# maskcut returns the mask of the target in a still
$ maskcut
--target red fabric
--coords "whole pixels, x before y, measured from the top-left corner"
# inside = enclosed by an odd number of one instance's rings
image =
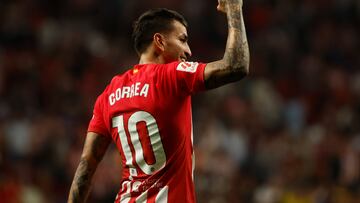
[[[122,186],[116,199],[117,202],[134,202],[138,199],[146,198],[148,202],[161,202],[155,200],[160,197],[167,198],[167,202],[195,202],[194,186],[192,177],[193,173],[192,157],[193,153],[192,140],[191,95],[204,89],[204,69],[207,64],[186,62],[176,62],[168,64],[152,64],[138,65],[121,75],[115,76],[102,94],[98,97],[93,111],[94,115],[89,124],[88,131],[96,132],[104,136],[111,136],[121,154],[123,168],[122,181]],[[162,193],[168,195],[158,195]]]

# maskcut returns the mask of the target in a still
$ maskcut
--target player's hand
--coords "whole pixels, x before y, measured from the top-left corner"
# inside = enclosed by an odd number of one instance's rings
[[[217,10],[221,12],[226,13],[226,8],[225,5],[226,7],[225,3],[226,4],[225,0],[218,0]]]
[[[227,13],[227,6],[241,5],[239,6],[242,7],[243,1],[244,0],[218,0],[217,10],[224,13]]]

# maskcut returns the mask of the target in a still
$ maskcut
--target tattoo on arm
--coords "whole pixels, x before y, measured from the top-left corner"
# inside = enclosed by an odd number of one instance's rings
[[[93,174],[93,171],[89,165],[88,161],[82,158],[75,174],[69,197],[69,201],[72,202],[84,202],[86,199],[88,195],[89,187],[90,189],[91,178]]]
[[[225,62],[229,64],[236,64],[235,67],[239,67],[248,66],[249,60],[249,51],[247,39],[245,26],[243,18],[242,9],[242,5],[235,3],[231,3],[228,7],[228,11],[227,15],[229,31],[227,43],[225,52],[224,57]],[[233,0],[229,2],[235,2]]]
[[[80,162],[75,174],[71,187],[69,195],[68,202],[71,203],[85,202],[90,191],[91,181],[99,162],[101,161],[110,143],[110,139],[100,135],[91,132],[88,133]]]
[[[241,29],[242,11],[242,5],[238,5],[240,4],[233,2],[235,1],[229,1],[228,8],[227,16],[228,22],[229,29],[230,28]]]
[[[208,77],[205,77],[205,84],[208,89],[215,88],[228,83],[240,80],[249,73],[249,50],[245,27],[242,11],[242,3],[239,3],[239,0],[228,0],[227,5],[227,10],[228,32],[228,36],[224,56],[222,60],[213,62],[208,64],[211,74],[208,74]]]

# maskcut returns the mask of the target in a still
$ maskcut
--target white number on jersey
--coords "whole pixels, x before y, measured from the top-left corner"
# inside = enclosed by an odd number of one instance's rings
[[[147,112],[143,111],[137,111],[130,116],[128,120],[128,131],[130,135],[131,144],[135,152],[134,158],[132,155],[124,127],[124,119],[123,115],[116,116],[112,120],[112,127],[117,128],[121,144],[124,154],[126,160],[126,164],[130,169],[130,176],[136,176],[137,174],[135,167],[133,164],[133,157],[141,170],[141,171],[148,175],[150,175],[154,173],[160,169],[165,166],[166,160],[166,156],[164,150],[159,132],[158,126],[155,119],[152,115]],[[154,153],[155,163],[151,164],[146,163],[144,156],[144,151],[141,144],[139,134],[137,128],[137,124],[140,122],[145,122],[149,137],[152,150]]]

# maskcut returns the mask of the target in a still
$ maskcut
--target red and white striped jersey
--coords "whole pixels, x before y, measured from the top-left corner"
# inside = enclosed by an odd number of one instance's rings
[[[204,89],[204,69],[206,64],[194,62],[175,62],[167,64],[145,64],[137,65],[123,74],[115,76],[105,90],[97,99],[89,126],[88,131],[95,132],[104,136],[111,136],[121,154],[123,170],[120,190],[115,201],[123,203],[133,202],[156,203],[174,203],[195,202],[195,196],[193,178],[193,158],[191,104],[191,95]]]

